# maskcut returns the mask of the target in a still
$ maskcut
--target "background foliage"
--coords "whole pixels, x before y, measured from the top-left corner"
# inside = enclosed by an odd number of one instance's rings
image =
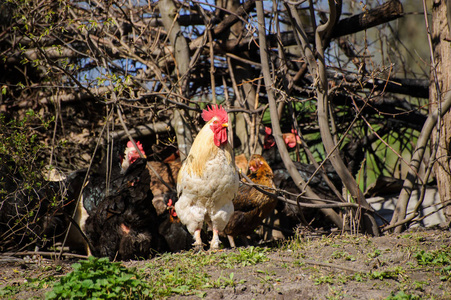
[[[222,103],[228,110],[233,120],[233,142],[236,154],[249,154],[263,152],[265,126],[271,126],[268,108],[268,88],[263,80],[258,32],[263,27],[258,22],[254,1],[131,1],[10,0],[0,3],[0,68],[2,137],[7,142],[2,146],[3,164],[13,160],[21,175],[41,179],[43,170],[56,169],[65,172],[87,167],[90,163],[97,145],[109,143],[113,139],[128,139],[126,129],[144,144],[150,160],[160,160],[179,149],[182,159],[200,126],[199,112],[209,103]],[[383,3],[377,1],[336,3],[338,18],[331,32],[320,41],[324,46],[330,115],[330,130],[345,162],[363,192],[382,175],[399,179],[404,178],[416,140],[428,113],[428,90],[429,80],[428,51],[424,27],[411,25],[425,21],[414,1],[402,3],[393,0]],[[303,143],[289,150],[291,159],[310,164],[327,160],[317,118],[317,97],[318,77],[310,69],[296,33],[297,21],[290,8],[295,10],[314,54],[318,57],[314,31],[329,18],[330,4],[325,1],[300,1],[296,3],[281,1],[263,1],[265,34],[268,43],[272,85],[269,89],[276,95],[278,112],[282,132],[297,132]],[[34,186],[33,181],[23,176],[22,181]],[[419,172],[420,179],[425,173],[426,163]],[[40,123],[29,123],[31,114]]]

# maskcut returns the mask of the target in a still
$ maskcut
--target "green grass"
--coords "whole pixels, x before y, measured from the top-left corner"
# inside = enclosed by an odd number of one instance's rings
[[[30,274],[26,274],[26,271],[19,270],[15,270],[19,278],[24,278],[22,282],[20,279],[20,283],[16,281],[13,283],[0,288],[0,299],[8,299],[12,298],[22,290],[26,290],[32,292],[37,292],[43,289],[48,289],[46,288],[52,287],[55,282],[55,278],[54,276],[62,271],[61,266],[55,265],[42,267],[40,271],[44,272],[48,271],[53,273],[54,275],[43,277],[36,277],[32,278],[28,276]]]
[[[378,280],[391,279],[398,280],[402,277],[405,272],[403,268],[398,267],[394,268],[385,270],[366,272],[361,272],[350,275],[332,274],[324,275],[318,274],[312,278],[316,285],[323,284],[335,284],[339,283],[344,284],[349,281],[363,282],[370,280]]]
[[[439,249],[441,250],[436,250],[428,251],[422,250],[415,253],[414,256],[417,260],[418,265],[429,266],[434,266],[451,265],[451,250],[449,249]]]
[[[392,293],[392,295],[384,299],[387,300],[418,300],[423,299],[416,295],[408,294],[407,294],[403,291],[401,291],[396,294]]]
[[[342,258],[349,261],[355,261],[356,259],[355,257],[348,253],[344,251],[340,251],[338,250],[333,252],[331,257],[334,259],[338,259]]]
[[[335,275],[333,274],[329,275],[321,275],[315,278],[314,277],[314,281],[315,285],[326,284],[334,284],[335,282]]]
[[[405,272],[403,268],[401,267],[397,267],[393,268],[390,268],[386,270],[377,271],[373,271],[367,274],[370,279],[377,279],[381,280],[388,279],[393,279],[398,280],[398,277],[403,275]]]
[[[177,254],[165,254],[148,264],[146,270],[146,278],[157,278],[160,280],[152,282],[152,294],[156,297],[166,297],[173,294],[190,295],[196,294],[202,295],[201,289],[212,288],[219,288],[227,286],[235,286],[236,284],[233,271],[225,275],[223,273],[216,279],[211,278],[206,271],[209,266],[219,266],[223,268],[225,273],[227,273],[227,269],[243,266],[255,265],[268,260],[266,254],[268,250],[258,247],[238,248],[238,253],[234,252],[207,252],[195,253],[191,251]]]
[[[367,253],[367,257],[372,259],[373,258],[379,257],[381,255],[381,251],[379,249],[375,249],[373,252]]]
[[[201,297],[206,294],[203,290],[211,288],[223,288],[235,285],[244,281],[237,282],[234,272],[228,272],[227,269],[246,266],[251,266],[268,260],[266,255],[269,250],[259,247],[240,248],[237,252],[228,253],[222,252],[207,252],[195,253],[191,251],[177,254],[164,254],[152,260],[143,269],[127,268],[116,262],[111,262],[106,258],[97,258],[91,257],[87,260],[81,261],[72,265],[73,271],[54,283],[53,290],[46,294],[46,299],[145,299],[163,298],[173,295],[196,295]],[[207,272],[209,266],[221,266],[224,270],[217,278],[213,278]],[[4,296],[19,292],[2,289]]]
[[[418,251],[413,255],[417,260],[418,265],[422,266],[437,267],[444,267],[440,269],[440,280],[445,281],[451,281],[451,249],[447,248],[443,249],[426,251],[424,250]]]

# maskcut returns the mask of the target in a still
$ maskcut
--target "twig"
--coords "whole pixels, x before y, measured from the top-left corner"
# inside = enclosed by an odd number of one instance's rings
[[[407,175],[402,188],[390,225],[392,227],[401,222],[405,219],[407,207],[417,175],[416,175],[424,156],[425,149],[430,137],[430,135],[436,124],[439,117],[444,115],[451,107],[451,92],[448,92],[440,106],[431,114],[428,117],[418,138],[417,144],[411,160]],[[395,230],[397,233],[401,232],[402,228],[401,226],[397,226]]]
[[[87,183],[88,182],[89,174],[93,164],[95,156],[94,154],[95,154],[101,142],[101,137],[102,137],[105,130],[110,119],[113,114],[113,110],[111,110],[109,114],[107,116],[106,121],[100,133],[92,156],[88,167],[86,173],[85,177],[83,180],[82,189],[80,190],[80,194],[78,195],[76,205],[75,203],[75,208],[72,215],[72,219],[74,218],[77,212],[78,208],[79,205],[83,205],[84,204],[80,202],[83,196],[83,189]],[[66,242],[69,236],[70,231],[73,224],[74,223],[70,222],[65,234],[65,235],[59,255],[58,259],[60,259],[63,254],[63,249]],[[85,238],[86,237],[82,232],[82,236]],[[78,230],[79,229],[81,228],[77,226]],[[88,246],[89,248],[89,244],[88,242]]]
[[[307,264],[314,265],[322,266],[332,268],[340,269],[356,273],[364,272],[366,271],[361,271],[351,268],[345,266],[341,266],[337,264],[322,262],[311,260],[307,260],[305,259],[300,262],[303,262]]]
[[[290,204],[308,208],[324,209],[337,208],[347,208],[345,207],[354,208],[360,208],[374,213],[374,210],[371,206],[367,207],[361,207],[359,204],[347,202],[346,203],[340,202],[336,202],[331,200],[316,198],[318,197],[306,197],[301,194],[297,196],[297,201],[291,200],[284,197],[279,196],[275,193],[268,192],[268,189],[271,189],[277,192],[285,192],[278,189],[273,188],[269,188],[266,186],[257,184],[253,182],[245,174],[239,174],[247,181],[243,183],[254,188],[260,192],[266,195],[276,199]],[[304,203],[298,201],[300,198],[314,202],[315,203]],[[323,203],[318,203],[318,200],[326,202],[334,202],[329,204]]]
[[[119,105],[117,105],[117,110],[120,122],[127,136],[134,146],[135,149],[142,159],[146,157],[143,154],[139,149],[131,135],[123,119],[121,109]],[[156,176],[170,191],[175,192],[175,191],[158,173],[151,165],[148,161],[147,166]]]
[[[419,222],[429,216],[433,214],[438,212],[438,211],[443,209],[450,205],[451,205],[451,200],[449,200],[443,202],[441,207],[434,211],[417,219],[415,219],[418,215],[417,211],[419,206],[418,203],[413,212],[411,212],[412,216],[405,218],[400,221],[393,224],[391,224],[383,228],[382,231],[385,232],[390,230],[394,228],[400,227],[405,224],[411,222]]]

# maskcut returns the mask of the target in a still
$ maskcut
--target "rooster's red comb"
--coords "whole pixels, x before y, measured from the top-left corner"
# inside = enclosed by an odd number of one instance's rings
[[[228,122],[228,117],[227,113],[221,105],[212,105],[211,108],[206,107],[208,108],[204,110],[203,109],[202,116],[203,120],[206,122],[210,121],[214,116],[217,116],[223,124]]]

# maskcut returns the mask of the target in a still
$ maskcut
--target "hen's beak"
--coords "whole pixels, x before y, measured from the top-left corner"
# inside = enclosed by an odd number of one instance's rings
[[[224,123],[223,122],[222,127],[228,127],[228,123]]]

